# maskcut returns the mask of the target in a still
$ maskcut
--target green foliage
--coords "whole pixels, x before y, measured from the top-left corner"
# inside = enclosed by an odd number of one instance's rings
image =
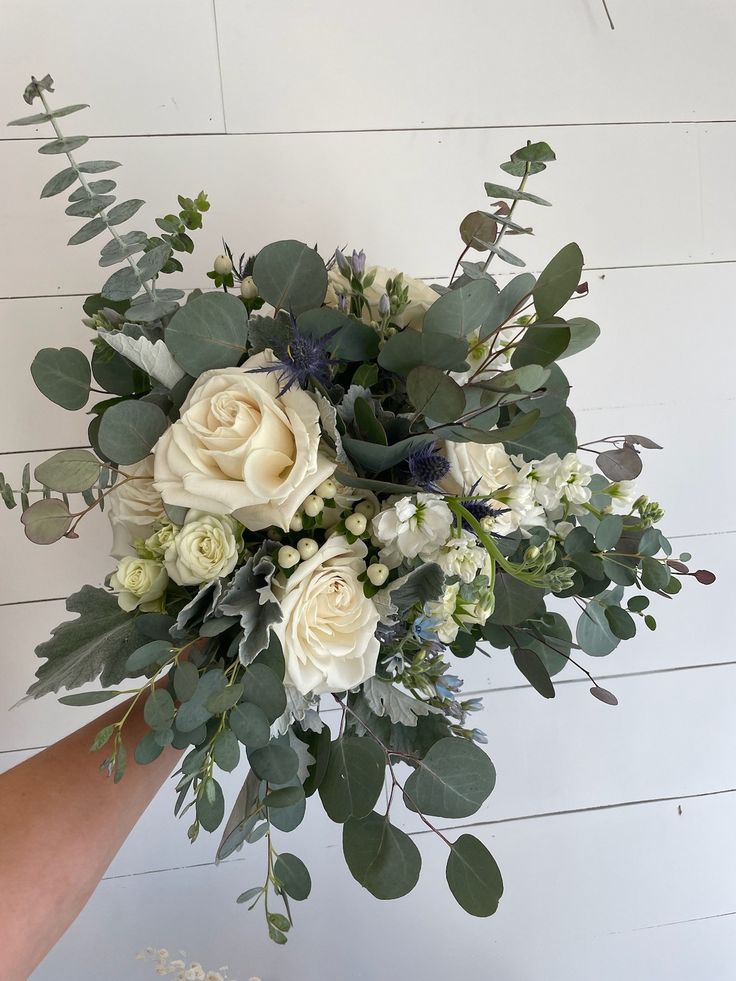
[[[469,834],[463,834],[452,845],[446,868],[446,878],[452,894],[463,909],[475,916],[484,917],[492,915],[496,910],[503,892],[503,883],[500,871],[493,857],[480,840]]]
[[[86,450],[80,449],[62,450],[35,468],[35,477],[42,484],[52,490],[64,493],[82,492],[92,487],[97,481],[100,475],[101,463],[93,454]]]
[[[248,331],[248,320],[245,308],[241,302],[229,294],[212,292],[203,294],[192,299],[174,315],[166,330],[166,343],[179,365],[194,377],[209,369],[230,367],[238,364],[245,354]]]
[[[533,292],[534,304],[539,320],[544,321],[553,316],[569,301],[579,284],[584,259],[579,246],[575,243],[570,243],[558,252],[548,264],[540,275]]]
[[[168,427],[168,422],[162,410],[152,402],[126,400],[113,405],[104,412],[99,431],[99,444],[104,456],[122,466],[135,464],[145,458]]]
[[[72,522],[72,518],[67,504],[62,500],[54,498],[47,498],[35,502],[22,512],[21,518],[27,538],[33,543],[43,545],[52,544],[65,536],[70,529]]]
[[[297,317],[304,312],[321,306],[327,289],[327,272],[323,261],[315,250],[304,244],[294,240],[284,240],[267,245],[257,255],[253,269],[253,276],[260,295],[278,311],[282,309]]]
[[[311,878],[307,868],[297,856],[283,851],[278,857],[274,865],[274,874],[288,896],[297,901],[305,900],[309,896],[311,889]]]
[[[467,342],[462,338],[443,333],[418,333],[410,329],[405,329],[389,338],[379,354],[377,364],[387,370],[406,377],[413,368],[422,365],[427,365],[447,370],[463,371],[467,351]]]
[[[342,736],[332,743],[327,768],[319,789],[320,798],[328,816],[337,823],[344,823],[350,818],[364,818],[372,811],[382,789],[386,762],[384,751],[371,737]]]
[[[421,857],[417,847],[408,835],[390,823],[388,817],[373,812],[362,818],[351,818],[345,824],[343,830],[343,850],[348,868],[355,879],[375,897],[382,900],[396,899],[409,893],[417,883],[421,867]]]
[[[466,739],[446,738],[438,741],[430,749],[406,782],[404,798],[408,808],[424,813],[449,818],[467,817],[475,813],[492,791],[495,784],[495,770],[486,753]]]
[[[50,400],[68,410],[76,410],[85,406],[89,397],[91,378],[90,364],[82,352],[70,347],[65,347],[60,349],[46,348],[38,352],[31,366],[31,374],[38,389]]]
[[[497,287],[489,280],[479,279],[439,297],[431,306],[425,315],[422,333],[432,334],[437,333],[445,334],[458,338],[463,338],[479,328],[484,322],[490,306],[498,294]]]

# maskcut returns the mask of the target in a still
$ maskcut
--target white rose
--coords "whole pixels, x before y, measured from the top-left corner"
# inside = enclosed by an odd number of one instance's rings
[[[391,318],[391,322],[400,327],[410,326],[416,329],[421,329],[425,313],[438,298],[439,294],[423,281],[403,274],[402,285],[408,289],[408,305],[397,315]],[[375,278],[371,286],[365,289],[363,294],[370,307],[370,314],[364,310],[363,319],[377,321],[382,320],[378,307],[381,298],[386,292],[387,279],[395,279],[400,274],[399,270],[378,266],[366,268],[366,277],[375,272]],[[338,306],[337,294],[350,296],[352,291],[349,282],[340,272],[338,266],[334,263],[329,272],[328,293],[324,302],[329,306]]]
[[[312,558],[302,562],[291,576],[283,581],[273,580],[272,588],[281,606],[283,619],[271,628],[281,641],[286,666],[285,681],[304,695],[352,689],[374,675],[380,646],[374,634],[380,617],[374,603],[365,596],[359,575],[365,571],[366,545],[359,540],[351,545],[343,536],[333,535]]]
[[[111,555],[116,558],[120,558],[132,551],[132,544],[134,539],[149,537],[153,531],[155,523],[165,517],[161,496],[154,486],[153,481],[154,467],[153,456],[148,456],[137,464],[125,467],[124,474],[135,478],[124,482],[121,478],[107,497],[108,515],[113,531],[113,543]]]
[[[477,495],[487,495],[500,488],[514,484],[518,478],[518,473],[511,460],[500,443],[484,444],[469,442],[453,442],[447,441],[444,445],[444,454],[450,465],[450,472],[441,485],[446,492],[456,494],[465,493]]]
[[[118,595],[118,605],[128,613],[138,607],[147,612],[161,609],[161,600],[167,588],[168,576],[163,566],[158,562],[133,556],[126,556],[119,561],[117,571],[110,577],[110,586]]]
[[[167,503],[216,514],[233,514],[247,529],[260,530],[275,525],[285,530],[307,496],[334,471],[334,464],[320,450],[319,409],[308,393],[295,387],[280,395],[282,383],[279,371],[252,371],[276,361],[269,349],[239,367],[207,371],[200,376],[182,406],[180,419],[165,432],[154,448],[156,486]]]
[[[227,516],[215,516],[192,510],[188,514],[184,524],[174,537],[165,552],[164,561],[168,574],[172,580],[180,585],[197,585],[228,575],[236,565],[239,553],[238,542],[232,520]]]

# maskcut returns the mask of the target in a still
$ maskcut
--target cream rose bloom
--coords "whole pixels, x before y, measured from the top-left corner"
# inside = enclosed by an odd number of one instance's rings
[[[403,284],[408,290],[408,305],[397,315],[391,318],[391,322],[400,327],[410,326],[416,329],[421,329],[425,313],[439,296],[429,285],[422,281],[403,274]],[[370,316],[364,311],[364,319],[377,321],[381,319],[378,307],[380,299],[386,292],[387,279],[394,279],[400,274],[399,270],[378,266],[373,266],[366,269],[366,276],[375,272],[375,278],[371,286],[364,290],[364,295],[370,306]],[[337,294],[350,295],[352,289],[335,264],[329,270],[328,288],[325,305],[338,307]]]
[[[286,666],[285,681],[304,695],[352,689],[374,675],[380,646],[374,634],[380,616],[372,600],[366,597],[358,577],[365,569],[366,545],[359,540],[350,545],[344,536],[333,535],[312,558],[301,562],[289,579],[272,581],[272,588],[281,606],[283,619],[271,627],[281,642]]]
[[[138,607],[147,612],[161,610],[161,600],[167,588],[168,578],[166,571],[160,563],[150,559],[144,559],[133,556],[126,556],[119,561],[117,571],[110,577],[110,586],[118,595],[118,604],[125,612],[130,612]]]
[[[164,563],[170,578],[180,585],[198,585],[228,575],[237,563],[239,553],[238,540],[230,516],[216,516],[190,510],[183,526],[173,537],[165,552]]]
[[[154,459],[152,455],[134,465],[124,467],[124,474],[136,478],[128,481],[120,481],[107,496],[108,514],[113,533],[113,542],[111,555],[117,559],[133,551],[133,540],[141,538],[145,539],[151,535],[157,522],[165,518],[163,502],[153,483],[154,467]]]
[[[269,349],[236,368],[216,369],[202,373],[182,406],[180,419],[167,430],[154,447],[155,485],[167,503],[216,514],[233,514],[248,530],[261,530],[273,525],[285,530],[307,496],[334,471],[334,464],[320,450],[319,408],[307,392],[294,388],[279,396],[281,381],[279,371],[252,371],[276,361]]]
[[[442,481],[442,489],[448,493],[470,492],[471,488],[475,487],[474,493],[480,495],[491,494],[501,487],[510,486],[518,482],[518,473],[511,460],[500,443],[486,444],[467,442],[448,442],[444,446],[444,454],[450,465],[449,475]]]

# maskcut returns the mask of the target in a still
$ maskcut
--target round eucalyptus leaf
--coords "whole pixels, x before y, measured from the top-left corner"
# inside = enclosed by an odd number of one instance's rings
[[[164,748],[156,739],[156,733],[150,731],[145,734],[136,746],[134,753],[135,761],[140,765],[146,765],[152,762],[160,756]]]
[[[603,452],[596,457],[596,464],[604,475],[613,481],[617,481],[635,479],[642,471],[642,462],[639,453],[631,447],[627,446]]]
[[[503,892],[503,880],[498,866],[493,857],[480,840],[470,834],[463,834],[452,845],[446,868],[446,877],[450,890],[461,907],[472,915],[482,917],[490,916],[495,912]]]
[[[248,757],[251,766],[256,775],[263,779],[275,784],[286,784],[295,777],[299,766],[299,760],[296,753],[288,746],[275,743],[271,743],[266,746],[249,752]]]
[[[253,749],[260,748],[268,744],[270,737],[270,725],[268,719],[262,709],[256,704],[243,701],[231,710],[228,717],[228,721],[231,728],[240,742]]]
[[[88,360],[82,352],[74,348],[65,347],[60,349],[52,348],[44,348],[38,352],[31,365],[31,374],[38,389],[50,400],[68,410],[77,410],[85,406],[89,397],[91,378],[91,369]]]
[[[408,835],[391,824],[387,817],[373,812],[361,819],[351,818],[345,825],[343,831],[343,850],[348,867],[353,877],[375,897],[382,900],[396,899],[409,893],[417,883],[421,867],[421,858],[418,848]]]
[[[516,666],[535,690],[545,698],[554,698],[556,693],[545,665],[536,652],[528,648],[520,648],[512,651],[513,660]]]
[[[589,347],[596,341],[600,334],[600,327],[592,321],[586,318],[578,317],[580,318],[573,318],[567,321],[567,326],[570,332],[570,340],[568,345],[564,351],[559,357],[561,359],[570,357],[581,352]]]
[[[326,771],[319,788],[319,794],[326,813],[335,823],[343,823],[352,817],[361,818],[367,816],[374,807],[383,787],[386,763],[386,757],[382,748],[371,737],[342,736],[332,743]]]
[[[371,362],[375,359],[379,348],[379,336],[374,328],[340,311],[326,307],[322,307],[309,310],[299,316],[297,323],[299,331],[304,335],[315,338],[325,338],[325,348],[333,357],[347,361]]]
[[[166,689],[160,688],[153,691],[146,700],[144,707],[144,719],[151,728],[157,730],[169,729],[174,719],[176,712],[175,706],[170,694]]]
[[[279,788],[272,791],[267,795],[263,802],[264,806],[270,808],[286,808],[298,804],[304,799],[305,795],[301,785],[296,784]]]
[[[485,320],[498,293],[497,287],[490,279],[479,279],[443,294],[428,309],[424,318],[421,337],[427,334],[440,333],[459,338],[463,338],[474,331],[479,329]]]
[[[55,498],[50,498],[37,501],[24,511],[20,518],[24,526],[26,537],[36,544],[51,544],[61,539],[70,528],[72,520],[68,507],[62,500]]]
[[[213,746],[213,758],[216,764],[224,771],[230,772],[236,769],[240,760],[240,745],[235,735],[231,730],[224,729],[216,739]]]
[[[620,515],[609,514],[602,519],[595,531],[595,544],[602,552],[613,548],[619,540],[623,531],[623,517]]]
[[[168,426],[167,418],[161,409],[153,403],[134,400],[126,400],[113,405],[107,409],[101,419],[98,436],[99,444],[103,454],[111,460],[122,466],[135,464],[145,458]]]
[[[517,624],[531,617],[539,615],[544,612],[544,591],[538,588],[527,585],[509,574],[498,572],[494,589],[495,604],[493,613],[489,618],[489,622],[510,626]]]
[[[209,778],[205,784],[206,792],[197,799],[196,806],[196,816],[203,828],[207,831],[211,832],[215,831],[222,821],[224,816],[224,799],[222,789],[215,779]]]
[[[102,464],[90,451],[81,449],[73,449],[61,451],[39,465],[34,471],[36,479],[44,486],[62,493],[72,493],[86,491],[95,484],[99,476]]]
[[[323,261],[316,251],[303,243],[293,240],[281,240],[266,246],[259,252],[254,263],[253,276],[260,295],[277,310],[283,309],[296,317],[308,310],[322,306],[327,289],[327,271]]]
[[[430,366],[419,366],[411,370],[407,378],[407,393],[416,410],[434,422],[441,423],[449,423],[458,419],[463,413],[465,406],[465,396],[463,390],[458,383],[439,368]]]
[[[610,691],[599,686],[596,685],[590,688],[590,693],[599,700],[611,706],[616,706],[619,704],[616,696]]]
[[[636,633],[636,624],[634,618],[626,611],[620,607],[612,606],[607,606],[605,609],[606,620],[613,634],[620,639],[625,640],[633,638]]]
[[[244,693],[244,699],[259,706],[271,724],[284,712],[286,706],[286,697],[283,686],[274,671],[265,664],[255,663],[248,666],[243,677]]]
[[[231,367],[237,365],[245,355],[248,329],[248,320],[246,310],[241,301],[230,294],[211,292],[194,297],[174,315],[166,329],[165,342],[179,366],[195,378],[208,369]]]
[[[666,563],[649,556],[644,556],[641,561],[641,580],[643,585],[648,589],[654,591],[660,590],[668,583],[670,576]]]
[[[574,428],[567,413],[560,413],[555,415],[539,418],[530,430],[523,435],[504,442],[507,453],[512,454],[520,454],[527,461],[539,460],[551,453],[557,453],[561,456],[577,450],[577,439]]]
[[[570,243],[559,251],[548,264],[541,274],[533,291],[534,304],[539,320],[543,321],[557,313],[571,298],[580,281],[583,263],[583,255],[577,243]]]
[[[460,225],[459,231],[462,241],[471,248],[480,252],[488,251],[490,245],[494,243],[497,235],[498,227],[496,222],[491,215],[478,211],[467,214]]]
[[[537,365],[546,366],[555,361],[568,347],[570,340],[570,331],[566,324],[558,318],[554,318],[551,322],[543,324],[535,324],[528,327],[513,353],[511,361],[513,369],[519,369],[525,366]]]
[[[408,328],[390,337],[378,355],[378,364],[389,371],[405,376],[414,368],[420,365],[429,365],[447,370],[463,370],[468,349],[467,342],[461,337],[441,332],[434,333],[418,332]]]
[[[405,783],[405,804],[412,810],[417,810],[422,813],[449,818],[467,817],[475,813],[493,790],[495,783],[495,769],[487,754],[467,739],[447,736],[434,744]]]
[[[195,665],[188,661],[186,661],[177,665],[174,671],[173,678],[174,691],[179,702],[187,702],[193,695],[196,690],[199,679],[199,672]]]
[[[291,898],[297,901],[302,901],[309,897],[311,890],[311,879],[308,869],[301,859],[290,853],[283,852],[278,857],[274,866],[274,874],[281,884],[284,891]]]
[[[608,624],[605,607],[594,598],[588,604],[578,620],[576,631],[576,641],[583,651],[591,656],[607,656],[617,647],[620,641],[612,632]]]
[[[126,671],[136,673],[149,667],[162,665],[171,657],[172,651],[171,641],[154,640],[139,648],[130,655],[126,663]]]

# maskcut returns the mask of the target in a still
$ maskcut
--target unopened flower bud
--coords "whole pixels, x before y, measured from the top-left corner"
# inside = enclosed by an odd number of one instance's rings
[[[540,553],[540,549],[536,546],[531,546],[526,550],[525,555],[525,560],[532,561],[538,558]]]
[[[376,515],[376,507],[372,502],[365,500],[359,502],[354,509],[358,514],[362,514],[369,520]]]
[[[335,253],[335,259],[339,270],[343,276],[349,277],[351,273],[351,266],[344,254],[340,249],[337,249]]]
[[[390,312],[390,301],[388,295],[385,293],[383,293],[379,300],[378,308],[379,312],[382,317],[386,317]]]
[[[220,276],[225,276],[232,272],[233,268],[231,260],[225,255],[218,255],[214,261],[214,271]]]
[[[256,298],[258,294],[258,289],[252,276],[247,276],[241,281],[240,290],[241,295],[244,299],[249,300]]]
[[[374,586],[379,587],[385,583],[389,574],[389,569],[384,563],[376,563],[368,566],[366,573],[368,579]]]
[[[480,524],[483,531],[490,534],[493,530],[494,524],[494,520],[492,516],[487,516],[481,519]]]
[[[335,497],[337,490],[335,482],[331,479],[327,479],[316,488],[315,494],[325,499],[331,499]]]
[[[311,494],[306,500],[304,504],[304,511],[307,516],[311,517],[315,517],[321,513],[324,507],[324,501],[322,497],[316,494]]]
[[[319,549],[318,543],[314,539],[306,538],[298,539],[297,548],[301,559],[305,560],[314,556]]]
[[[356,512],[348,516],[345,521],[345,526],[348,531],[355,536],[359,536],[363,534],[367,525],[367,520],[365,515]]]
[[[291,519],[289,528],[293,532],[298,532],[303,530],[303,520],[301,515],[297,514]]]
[[[292,568],[300,562],[301,558],[299,551],[291,546],[282,546],[279,550],[277,556],[277,560],[280,567],[286,569]]]
[[[357,252],[353,250],[351,262],[352,270],[356,278],[361,278],[365,272],[366,256],[364,251]]]

